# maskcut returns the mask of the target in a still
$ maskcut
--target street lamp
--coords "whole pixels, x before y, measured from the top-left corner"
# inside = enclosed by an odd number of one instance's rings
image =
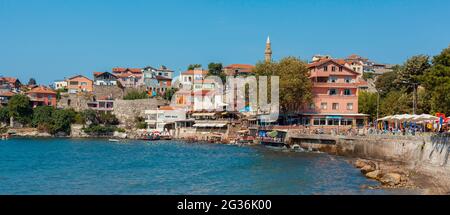
[[[419,83],[413,82],[414,83],[410,83],[406,81],[402,81],[402,83],[407,84],[412,84],[413,86],[413,115],[417,114],[416,113],[417,105],[417,100],[416,102],[417,96],[417,87]]]

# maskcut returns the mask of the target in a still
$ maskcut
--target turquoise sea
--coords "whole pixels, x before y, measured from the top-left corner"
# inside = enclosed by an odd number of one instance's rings
[[[358,169],[352,167],[346,159],[325,154],[301,152],[282,152],[259,147],[243,147],[223,145],[186,143],[178,141],[161,141],[157,142],[131,141],[113,143],[106,140],[90,139],[12,139],[0,142],[0,194],[159,194],[290,194],[399,194],[394,190],[376,190],[364,189],[364,185],[377,185],[378,182],[369,180],[362,176]]]

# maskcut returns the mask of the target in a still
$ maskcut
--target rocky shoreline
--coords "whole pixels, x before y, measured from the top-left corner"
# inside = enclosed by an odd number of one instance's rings
[[[361,173],[366,177],[380,182],[380,186],[372,187],[368,186],[367,189],[405,189],[417,191],[418,194],[431,195],[446,195],[450,194],[450,190],[448,186],[448,179],[444,178],[440,178],[435,174],[427,174],[422,170],[414,168],[402,163],[396,162],[390,162],[377,160],[357,159],[351,162],[356,168],[360,169]]]

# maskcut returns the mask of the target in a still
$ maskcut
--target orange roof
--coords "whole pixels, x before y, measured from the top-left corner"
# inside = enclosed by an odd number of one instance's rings
[[[88,78],[82,75],[77,75],[72,77],[71,77],[66,80],[69,80],[77,78],[84,78],[90,81],[93,81]]]
[[[227,69],[253,69],[255,66],[248,64],[232,64],[225,67]]]
[[[163,106],[158,109],[160,110],[176,110],[176,108],[169,106]]]
[[[129,72],[125,73],[117,74],[115,76],[119,78],[124,78],[132,76],[140,78],[142,75],[143,74],[137,74]]]
[[[9,97],[11,97],[15,95],[15,93],[8,91],[6,92],[0,93],[0,96]]]
[[[19,79],[12,77],[0,77],[0,80],[6,81],[6,82],[10,83],[14,83]]]
[[[27,92],[27,94],[34,93],[50,94],[56,94],[56,92],[46,87],[42,86],[37,86],[39,87],[36,87]]]
[[[111,70],[115,73],[121,73],[129,71],[129,72],[136,73],[142,73],[142,69],[138,68],[121,68],[117,67],[119,68],[114,68]]]
[[[104,73],[105,72],[95,72],[93,73],[95,77],[100,75]]]
[[[192,75],[196,74],[207,75],[208,73],[208,71],[204,70],[190,70],[186,71],[180,74],[185,75]]]

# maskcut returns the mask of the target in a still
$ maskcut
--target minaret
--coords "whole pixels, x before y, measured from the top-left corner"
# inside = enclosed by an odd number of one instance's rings
[[[268,36],[266,44],[265,53],[265,62],[271,62],[272,60],[272,51],[271,46],[270,37]]]

